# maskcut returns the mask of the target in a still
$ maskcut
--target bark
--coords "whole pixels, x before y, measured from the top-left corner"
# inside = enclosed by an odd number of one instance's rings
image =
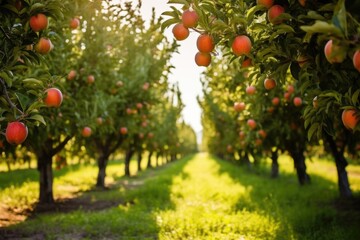
[[[240,161],[240,165],[246,165],[250,170],[251,166],[251,163],[249,158],[248,153],[247,151],[239,151],[238,153],[240,158],[239,161]]]
[[[294,165],[297,173],[298,180],[301,186],[302,185],[309,184],[310,182],[310,177],[306,172],[306,168],[305,157],[302,150],[299,151],[293,150],[290,153],[290,154],[294,161]]]
[[[11,165],[9,161],[8,160],[4,161],[6,162],[8,172],[11,172]]]
[[[138,167],[137,168],[138,172],[142,171],[141,163],[142,161],[142,152],[140,151],[138,151],[137,156],[137,165]]]
[[[277,178],[279,176],[279,172],[278,155],[278,151],[276,150],[277,151],[272,151],[271,157],[272,161],[271,170],[271,177],[273,178]]]
[[[334,140],[330,135],[326,134],[326,139],[328,143],[333,156],[334,157],[337,170],[338,181],[338,185],[340,194],[341,197],[346,198],[350,198],[352,195],[352,193],[348,179],[347,170],[346,172],[346,167],[348,163],[343,153],[344,153],[343,149],[339,151]]]
[[[105,187],[105,182],[106,172],[106,168],[108,160],[108,156],[102,153],[98,159],[98,174],[96,183],[96,187],[106,188]]]
[[[134,150],[130,149],[129,148],[126,152],[125,159],[125,176],[131,176],[130,171],[130,161],[134,153]]]
[[[152,150],[151,152],[149,152],[147,164],[147,169],[152,168],[151,159],[151,158],[153,154]]]
[[[176,154],[171,154],[171,161],[175,161],[176,159]]]
[[[160,166],[159,165],[159,160],[160,154],[161,153],[157,152],[156,157],[156,167]]]
[[[40,184],[39,201],[40,204],[45,204],[54,203],[53,192],[53,182],[52,161],[52,156],[51,156],[47,154],[43,154],[42,156],[38,156],[38,169],[40,177],[40,181],[39,182]]]

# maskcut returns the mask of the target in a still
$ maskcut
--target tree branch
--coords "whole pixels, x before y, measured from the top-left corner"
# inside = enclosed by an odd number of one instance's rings
[[[23,112],[18,108],[17,107],[11,100],[8,94],[6,86],[4,79],[3,80],[0,76],[0,82],[3,88],[3,92],[6,100],[12,109],[16,109],[21,115],[24,115],[24,112]]]

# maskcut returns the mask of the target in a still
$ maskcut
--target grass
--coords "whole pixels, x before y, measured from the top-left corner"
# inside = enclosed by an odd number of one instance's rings
[[[339,202],[334,163],[316,160],[308,163],[308,169],[312,179],[312,185],[299,187],[290,159],[285,156],[280,157],[281,174],[279,179],[272,179],[268,176],[269,168],[267,163],[254,170],[250,171],[205,154],[199,154],[167,165],[158,169],[146,171],[133,178],[122,178],[121,162],[114,162],[108,167],[109,183],[113,184],[112,189],[105,191],[86,191],[76,196],[80,199],[90,199],[90,204],[101,204],[103,200],[115,202],[111,207],[95,210],[86,208],[68,212],[57,212],[35,215],[23,222],[6,228],[6,231],[14,232],[20,236],[28,236],[49,239],[360,239],[360,216],[359,207],[353,206],[351,202]],[[74,185],[77,191],[89,190],[93,183],[96,172],[96,166],[86,165],[62,170],[55,175],[56,196],[63,196],[75,191],[68,186]],[[22,178],[22,183],[8,183],[1,173],[0,198],[2,204],[4,192],[10,193],[18,190],[29,191],[36,180],[29,175],[29,178]],[[351,186],[356,196],[359,196],[360,186],[360,166],[349,166]],[[20,197],[16,194],[11,196],[13,203]],[[9,182],[12,177],[8,174]]]

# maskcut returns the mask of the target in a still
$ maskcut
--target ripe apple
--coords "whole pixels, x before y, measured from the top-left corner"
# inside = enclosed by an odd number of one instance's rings
[[[98,125],[102,125],[103,123],[103,118],[102,117],[98,117],[96,120],[96,122]]]
[[[200,52],[198,52],[195,56],[195,62],[198,66],[202,66],[206,67],[210,65],[211,61],[211,57],[210,53]]]
[[[69,25],[71,29],[75,29],[79,27],[80,23],[80,20],[77,18],[72,18],[70,21]]]
[[[298,55],[297,61],[301,69],[302,68],[303,68],[306,63],[309,62],[309,57],[301,55],[299,57]]]
[[[235,102],[234,105],[234,109],[236,112],[240,112],[244,110],[246,105],[245,104],[244,102]]]
[[[143,108],[143,104],[141,103],[137,103],[136,106],[138,109],[142,109]]]
[[[287,88],[287,92],[291,95],[293,92],[294,94],[295,89],[293,85],[288,85]]]
[[[257,125],[255,120],[253,119],[248,119],[247,124],[253,131],[255,129]]]
[[[57,88],[50,88],[46,90],[46,96],[44,100],[44,103],[49,107],[58,107],[61,105],[63,98],[62,92]]]
[[[182,14],[182,25],[183,23],[184,27],[191,28],[196,27],[198,23],[198,18],[199,20],[198,13],[197,15],[196,11],[193,11],[189,9],[187,10],[185,10]]]
[[[258,146],[262,145],[262,142],[264,142],[260,139],[256,139],[255,141],[255,145]]]
[[[356,109],[344,109],[342,113],[342,121],[345,127],[350,130],[354,130],[357,125],[359,121],[359,117]]]
[[[284,95],[284,99],[287,101],[291,100],[290,99],[291,94],[289,92],[285,92]]]
[[[92,133],[92,131],[90,127],[85,127],[83,128],[81,133],[83,137],[90,137]]]
[[[143,122],[142,120],[141,126],[143,127],[147,127],[148,123],[148,122],[144,120]]]
[[[31,16],[30,19],[29,23],[30,27],[34,32],[38,32],[43,30],[47,28],[48,24],[48,20],[47,16],[41,13],[38,13],[38,14]]]
[[[27,126],[23,123],[18,121],[13,121],[15,122],[9,122],[7,126],[5,134],[7,142],[11,144],[16,145],[23,143],[26,139],[28,134],[28,130]]]
[[[300,107],[302,104],[302,99],[299,97],[295,97],[293,100],[293,102],[296,107]]]
[[[324,52],[325,56],[329,63],[333,64],[334,63],[340,63],[344,61],[346,57],[346,51],[343,51],[340,46],[333,44],[333,40],[329,40],[326,44],[324,48]]]
[[[131,108],[127,108],[126,111],[127,114],[130,115],[133,113],[133,112]]]
[[[240,35],[235,38],[232,44],[232,50],[236,56],[245,55],[250,53],[252,45],[251,40],[245,35]]]
[[[275,80],[274,80],[270,78],[266,78],[264,81],[264,85],[265,89],[269,90],[273,89],[276,85],[276,84]]]
[[[255,86],[251,86],[253,85],[249,86],[246,88],[246,92],[248,95],[252,95],[255,94],[256,90]]]
[[[128,133],[128,129],[126,127],[122,127],[120,128],[120,132],[122,135],[126,135]]]
[[[144,89],[142,90],[146,90],[145,91],[149,89],[150,85],[147,81],[146,83],[144,83],[142,87]]]
[[[140,139],[143,139],[144,138],[144,134],[143,133],[139,133],[138,135]]]
[[[228,153],[231,153],[233,151],[233,147],[231,145],[227,145],[227,149],[226,147]]]
[[[258,133],[264,140],[266,138],[267,134],[265,130],[262,129],[258,131]]]
[[[151,132],[149,132],[147,136],[149,139],[153,138],[154,136],[155,135]]]
[[[212,52],[215,46],[213,40],[212,36],[211,36],[207,34],[201,34],[197,39],[197,47],[200,52],[208,53]]]
[[[72,80],[75,79],[75,78],[77,74],[78,73],[74,70],[72,70],[68,73],[67,78],[68,80]]]
[[[274,0],[258,0],[256,1],[258,6],[259,5],[260,5],[265,7],[269,9],[274,3]]]
[[[242,131],[240,131],[239,134],[240,140],[241,140],[245,139],[245,135],[246,136],[244,132]]]
[[[304,7],[305,7],[306,4],[306,0],[298,0],[299,4]]]
[[[360,50],[358,50],[354,53],[353,60],[353,64],[356,70],[357,69],[360,73]]]
[[[268,18],[269,22],[275,25],[278,24],[279,24],[283,21],[282,20],[277,18],[285,11],[283,7],[279,5],[273,5],[268,11]]]
[[[87,79],[88,84],[93,84],[95,81],[95,77],[93,75],[89,75],[88,74]]]
[[[272,104],[275,106],[278,106],[280,102],[280,99],[278,97],[274,97],[272,100]]]
[[[41,54],[46,54],[50,52],[52,50],[53,46],[50,39],[42,37],[42,39],[41,37],[39,41],[35,46],[35,51]]]
[[[173,26],[172,32],[176,40],[180,41],[184,40],[189,36],[189,32],[188,28],[187,28],[181,23],[176,24],[174,27]]]
[[[251,67],[252,65],[252,60],[250,58],[246,58],[242,63],[241,67],[242,66],[244,68]]]

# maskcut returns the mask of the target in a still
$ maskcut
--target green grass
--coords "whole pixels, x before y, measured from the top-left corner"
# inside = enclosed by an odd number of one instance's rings
[[[67,213],[57,213],[39,214],[21,223],[7,229],[26,236],[41,236],[47,239],[335,239],[360,239],[360,216],[359,207],[350,206],[340,209],[334,206],[348,203],[337,201],[338,194],[334,164],[330,162],[316,160],[307,163],[312,179],[312,185],[300,187],[297,182],[292,163],[286,155],[280,158],[281,173],[279,179],[270,179],[268,164],[263,165],[258,169],[250,171],[204,154],[199,154],[167,165],[158,169],[147,171],[133,178],[122,178],[122,164],[115,162],[108,167],[109,182],[115,185],[108,191],[84,191],[78,198],[88,197],[97,205],[100,200],[117,202],[116,206],[94,211],[81,209]],[[96,172],[96,166],[85,165],[62,170],[56,174],[55,186],[57,190],[56,196],[65,195],[75,190],[64,187],[74,185],[77,191],[89,190],[93,183]],[[351,187],[359,197],[360,183],[360,166],[349,166]],[[13,192],[18,189],[28,192],[35,180],[30,177],[12,187]],[[1,182],[0,190],[1,202],[3,202],[3,193],[10,187],[2,188],[3,182]],[[4,179],[1,173],[0,180]]]

